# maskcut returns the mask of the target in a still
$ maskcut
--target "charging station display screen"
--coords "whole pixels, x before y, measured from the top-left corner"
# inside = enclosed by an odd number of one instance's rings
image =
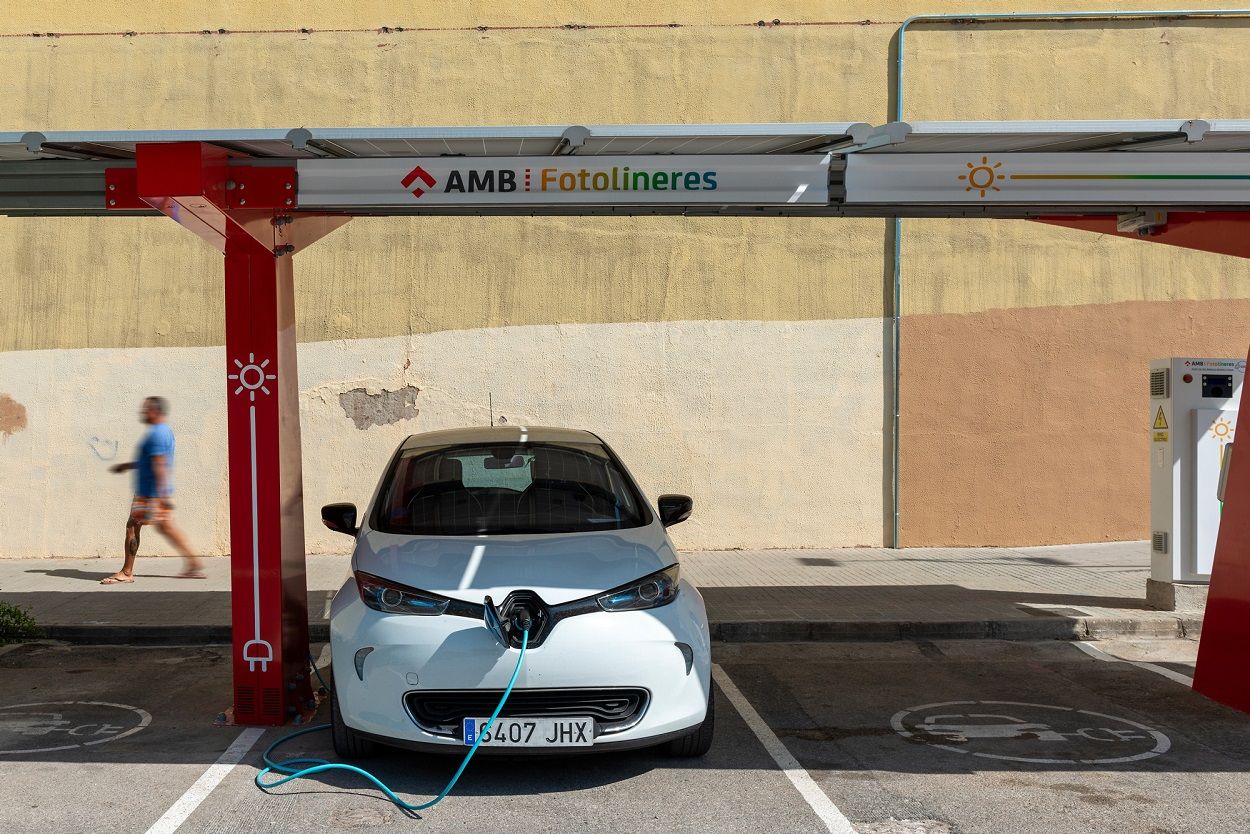
[[[1233,392],[1233,376],[1229,374],[1201,374],[1202,396],[1203,398],[1226,399],[1231,397]]]

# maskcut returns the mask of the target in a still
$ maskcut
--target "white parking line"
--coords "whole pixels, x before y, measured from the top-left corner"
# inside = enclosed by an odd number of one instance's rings
[[[855,830],[849,821],[822,790],[772,731],[721,667],[713,663],[712,672],[715,681],[774,760],[832,834],[855,834]]]
[[[146,834],[173,834],[215,788],[229,773],[237,763],[244,758],[264,732],[264,728],[248,728],[243,730],[233,743],[222,754],[200,777],[165,813],[162,817],[147,830]]]
[[[1111,655],[1086,642],[1076,641],[1075,645],[1083,652],[1100,661],[1124,663],[1136,666],[1160,675],[1190,688],[1193,686],[1193,678],[1159,665],[1144,661],[1136,661],[1128,660]]]

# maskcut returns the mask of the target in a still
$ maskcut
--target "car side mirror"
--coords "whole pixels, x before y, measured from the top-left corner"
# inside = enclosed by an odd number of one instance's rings
[[[357,510],[355,505],[351,503],[335,503],[322,506],[321,513],[323,524],[330,530],[355,537],[359,531],[357,524]]]
[[[660,519],[664,527],[669,527],[687,520],[690,516],[693,508],[693,500],[688,496],[676,494],[667,494],[659,496],[658,505]]]

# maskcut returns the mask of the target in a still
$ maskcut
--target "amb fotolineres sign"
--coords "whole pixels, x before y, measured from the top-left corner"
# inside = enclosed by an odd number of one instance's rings
[[[828,155],[679,155],[575,157],[471,157],[326,159],[298,161],[300,207],[395,206],[428,206],[620,205],[624,206],[690,204],[721,205],[825,205],[828,201]]]

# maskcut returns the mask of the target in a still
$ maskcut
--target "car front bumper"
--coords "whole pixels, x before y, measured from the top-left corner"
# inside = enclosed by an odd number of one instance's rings
[[[677,600],[657,609],[628,612],[598,612],[571,617],[557,623],[541,645],[527,650],[514,690],[636,687],[650,694],[641,718],[627,728],[597,735],[593,747],[499,748],[507,754],[580,752],[648,746],[683,735],[703,722],[710,688],[710,648],[704,602],[695,588],[683,580]],[[482,622],[455,616],[419,616],[378,612],[364,605],[350,577],[333,601],[330,626],[334,683],[344,724],[356,731],[394,746],[452,751],[467,749],[460,738],[433,733],[420,727],[405,703],[409,692],[428,690],[504,689],[516,667],[519,651],[502,647]],[[370,648],[358,676],[354,657],[364,648]],[[689,666],[678,643],[688,644],[694,656]]]

